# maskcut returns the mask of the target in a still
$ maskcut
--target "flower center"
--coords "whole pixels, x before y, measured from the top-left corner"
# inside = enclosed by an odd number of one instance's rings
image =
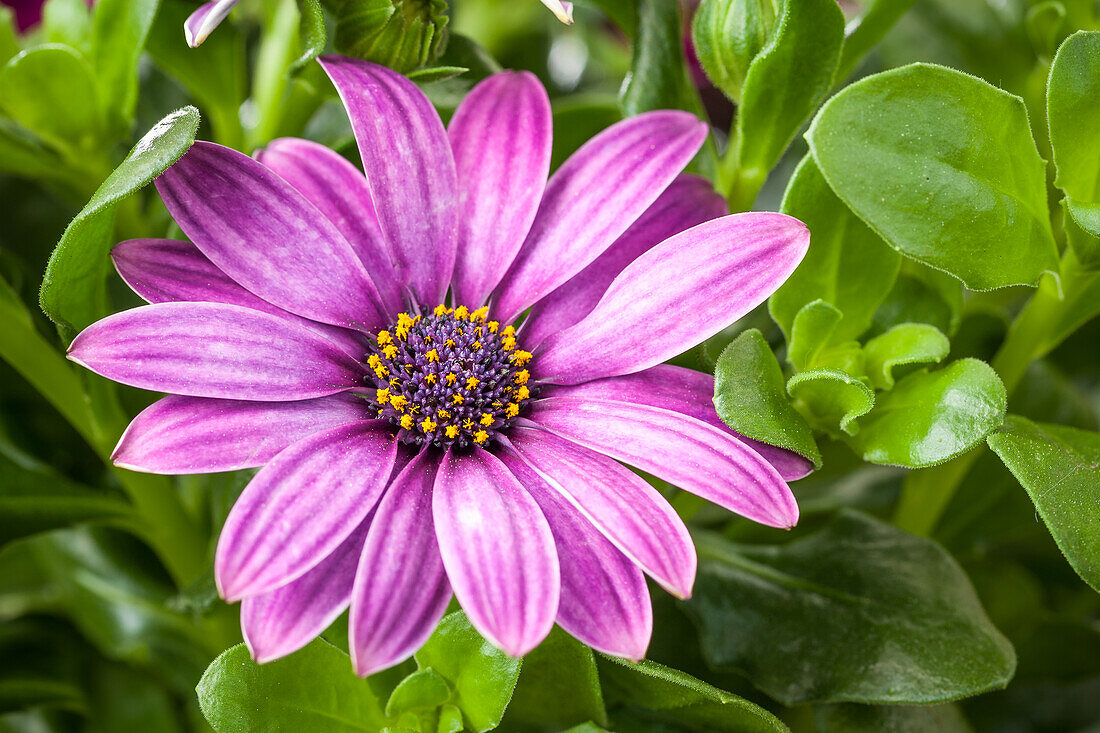
[[[402,312],[393,326],[378,333],[367,354],[367,364],[373,374],[364,379],[376,390],[371,402],[378,416],[399,428],[398,439],[410,444],[460,448],[486,444],[511,423],[531,395],[527,365],[533,356],[518,347],[513,326],[501,328],[499,322],[487,320],[487,307],[472,312],[462,305],[452,310],[440,304],[431,314],[412,316]]]

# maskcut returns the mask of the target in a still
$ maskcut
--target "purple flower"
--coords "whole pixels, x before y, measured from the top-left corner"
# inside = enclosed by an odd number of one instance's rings
[[[193,48],[197,47],[203,43],[206,39],[228,15],[233,8],[238,4],[239,0],[213,0],[202,5],[189,16],[184,24],[185,38],[188,45]]]
[[[41,22],[45,0],[0,0],[0,5],[6,6],[12,9],[16,31],[21,34],[29,30]],[[86,0],[88,6],[92,7],[94,0]]]
[[[786,481],[809,472],[794,454],[747,440],[723,426],[712,407],[712,377],[661,363],[721,330],[762,302],[793,270],[806,252],[809,234],[799,221],[773,212],[726,216],[724,203],[701,178],[679,175],[708,134],[705,124],[683,111],[654,111],[616,124],[586,143],[547,181],[551,149],[551,115],[547,94],[531,73],[500,72],[475,87],[445,129],[430,102],[408,79],[377,65],[331,55],[322,60],[349,113],[367,175],[327,148],[305,140],[277,139],[255,159],[200,141],[155,182],[166,206],[191,241],[139,240],[120,243],[112,253],[119,273],[149,304],[90,325],[72,344],[70,358],[115,381],[171,394],[137,416],[115,450],[117,465],[156,473],[202,473],[262,466],[231,510],[214,559],[218,589],[227,601],[240,601],[243,633],[258,662],[286,656],[325,629],[350,604],[350,647],[355,669],[362,676],[404,660],[426,640],[454,594],[479,632],[509,654],[522,655],[542,641],[554,622],[595,649],[634,659],[644,656],[653,623],[643,571],[677,597],[690,595],[697,562],[689,533],[663,497],[619,460],[766,525],[788,528],[797,521],[798,509]]]

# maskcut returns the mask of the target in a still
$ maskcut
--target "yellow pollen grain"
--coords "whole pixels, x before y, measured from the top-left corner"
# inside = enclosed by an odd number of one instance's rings
[[[400,422],[401,427],[407,430],[412,428],[414,424],[414,418],[410,415],[406,414],[401,417]]]
[[[478,430],[474,435],[474,442],[478,444],[482,444],[486,442],[489,436],[487,432],[483,430]]]
[[[528,363],[532,359],[532,354],[529,352],[520,350],[510,355],[511,361],[516,365],[521,367]]]
[[[433,349],[428,351],[425,356],[429,362],[438,362],[440,359],[437,349]]]
[[[433,373],[430,373],[425,376],[425,384],[435,384],[438,379],[437,375]]]
[[[462,427],[467,430],[472,430],[474,426],[472,419],[468,418],[463,422]]]
[[[430,432],[434,430],[437,426],[437,424],[429,418],[426,417],[421,421],[420,425],[424,432]]]
[[[507,337],[514,336],[515,332],[515,328],[509,324],[502,332],[502,336]]]
[[[467,379],[466,384],[466,389],[472,389],[476,387],[481,381],[477,378],[472,376]]]
[[[515,394],[517,401],[521,401],[527,399],[530,395],[529,389],[525,386],[521,386],[516,390]]]
[[[487,325],[488,329],[491,333],[496,334],[499,328],[499,322],[495,321],[489,321]]]
[[[511,336],[507,336],[502,339],[502,347],[504,351],[511,351],[515,349],[517,343],[515,338]]]
[[[390,344],[383,347],[382,351],[387,359],[392,359],[398,354],[398,349],[394,345]]]
[[[434,310],[434,315],[438,316],[442,316],[451,312],[452,310],[441,304],[436,306]]]
[[[461,394],[455,393],[452,397],[453,404],[458,405],[463,404],[465,398]]]
[[[487,413],[482,413],[479,423],[484,426],[489,426],[493,424],[494,420],[491,414]]]
[[[448,339],[445,341],[445,345],[452,348],[455,346],[455,341],[452,339]]]
[[[395,395],[390,398],[390,403],[393,407],[399,411],[403,411],[403,410],[408,403],[408,398],[402,395]]]
[[[506,407],[504,412],[505,416],[509,418],[514,417],[518,414],[519,410],[519,406],[515,403],[509,403]]]
[[[376,389],[376,401],[381,404],[386,404],[390,399],[390,391],[387,389]]]
[[[483,347],[480,341],[475,341],[470,347],[475,350],[479,350]]]
[[[451,416],[450,412],[444,409],[437,410],[437,417],[444,419],[449,419]]]
[[[377,339],[379,345],[384,345],[392,342],[393,340],[391,334],[387,330],[383,330],[378,332]]]
[[[459,320],[466,320],[470,313],[467,307],[459,305],[454,311],[454,317]]]
[[[516,373],[514,380],[515,384],[524,385],[529,381],[530,374],[528,370],[522,370]]]
[[[445,377],[447,384],[454,384],[457,380],[457,376],[452,373],[448,373]]]
[[[457,437],[459,431],[459,427],[452,425],[450,425],[445,428],[445,433],[447,437],[452,439]]]
[[[395,388],[399,385],[401,381],[399,377],[394,377],[388,381],[391,388]]]
[[[471,313],[471,318],[484,322],[486,320],[488,312],[488,306],[484,306],[479,308]]]
[[[373,369],[380,365],[380,360],[377,354],[370,354],[367,360],[368,365]]]
[[[381,379],[384,379],[389,376],[389,370],[385,366],[379,365],[373,369],[377,377]]]

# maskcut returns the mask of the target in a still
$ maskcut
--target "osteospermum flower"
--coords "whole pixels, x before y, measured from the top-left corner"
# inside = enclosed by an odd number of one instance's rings
[[[724,204],[701,178],[677,176],[703,143],[707,126],[688,113],[658,110],[616,123],[583,146],[547,181],[551,149],[551,114],[546,92],[530,73],[501,72],[475,87],[445,129],[428,99],[407,78],[366,62],[328,56],[322,62],[349,112],[366,175],[331,150],[304,140],[276,140],[255,160],[225,147],[199,141],[155,182],[166,206],[190,241],[138,240],[118,244],[112,255],[122,277],[150,304],[110,316],[85,329],[71,345],[70,358],[115,381],[171,394],[135,417],[113,455],[118,466],[159,473],[201,473],[261,466],[224,523],[215,558],[216,585],[226,601],[240,601],[243,636],[260,662],[289,654],[323,631],[350,603],[349,644],[356,671],[362,676],[406,658],[427,639],[454,594],[480,633],[509,654],[522,655],[540,642],[555,623],[596,650],[637,659],[645,654],[653,622],[643,571],[677,597],[690,595],[697,563],[687,528],[661,495],[620,460],[767,526],[794,525],[798,509],[785,481],[809,470],[794,454],[746,440],[722,425],[712,406],[712,377],[661,363],[719,331],[765,300],[805,254],[809,234],[799,221],[773,212],[724,216]]]

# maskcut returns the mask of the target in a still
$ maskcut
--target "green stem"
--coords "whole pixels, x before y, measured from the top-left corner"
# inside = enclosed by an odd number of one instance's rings
[[[731,212],[750,211],[766,179],[768,171],[755,168],[742,168],[741,162],[742,136],[738,122],[736,118],[731,126],[727,149],[719,165],[717,190],[725,195],[729,203]]]
[[[1056,324],[1074,304],[1073,295],[1090,284],[1097,275],[1081,273],[1072,254],[1068,253],[1062,263],[1061,295],[1052,280],[1044,280],[1010,327],[1006,338],[992,360],[992,365],[1003,381],[1007,395],[1011,395],[1022,379],[1032,361],[1043,356],[1058,344],[1052,338]],[[903,483],[902,494],[894,518],[898,527],[915,534],[927,536],[934,530],[960,484],[983,451],[981,446],[951,461],[936,467],[909,472]]]

